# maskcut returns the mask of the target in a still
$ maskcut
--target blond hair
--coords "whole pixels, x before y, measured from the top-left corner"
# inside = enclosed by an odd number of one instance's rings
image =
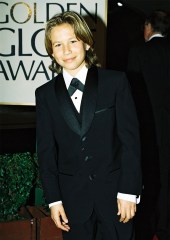
[[[92,65],[99,66],[100,66],[96,55],[94,51],[94,41],[92,33],[86,22],[83,17],[78,14],[78,13],[71,11],[66,11],[66,12],[59,14],[54,15],[51,19],[47,22],[45,32],[45,44],[46,50],[48,54],[52,59],[52,64],[49,66],[50,70],[54,71],[58,73],[62,72],[62,68],[55,60],[52,55],[53,51],[52,48],[51,35],[51,31],[55,26],[60,25],[64,23],[66,23],[70,24],[73,28],[77,39],[82,41],[86,44],[90,46],[89,50],[87,52],[86,50],[86,55],[85,59],[86,65],[89,69]]]

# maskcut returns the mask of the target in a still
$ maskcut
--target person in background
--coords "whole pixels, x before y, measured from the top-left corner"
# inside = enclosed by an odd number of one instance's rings
[[[63,240],[95,240],[96,229],[103,240],[133,240],[133,219],[135,215],[138,198],[141,192],[140,142],[138,124],[135,108],[128,82],[125,73],[100,68],[94,49],[94,42],[92,34],[85,20],[76,12],[69,11],[52,17],[47,23],[45,34],[45,45],[48,53],[52,60],[51,69],[59,74],[49,82],[39,87],[36,91],[37,140],[37,147],[40,171],[45,197],[51,211],[51,216],[57,227],[63,231]]]
[[[141,45],[135,46],[130,49],[128,62],[127,73],[131,86],[135,102],[141,129],[142,161],[142,167],[144,187],[142,194],[141,202],[136,220],[137,220],[136,227],[138,230],[137,239],[152,240],[155,233],[159,240],[166,240],[170,239],[170,43],[167,37],[170,25],[169,15],[165,11],[157,10],[146,18],[144,26],[144,38],[145,42]]]

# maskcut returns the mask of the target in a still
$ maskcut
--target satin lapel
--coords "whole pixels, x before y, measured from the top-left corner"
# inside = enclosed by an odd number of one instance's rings
[[[65,120],[68,125],[73,131],[79,135],[81,135],[81,128],[79,123],[77,119],[73,109],[71,105],[71,100],[66,89],[65,83],[63,78],[62,74],[58,74],[60,75],[57,75],[55,85],[56,96],[59,103],[60,110]]]
[[[96,107],[97,98],[98,82],[98,72],[97,67],[93,67],[88,70],[88,72],[85,87],[83,95],[82,104],[82,123],[81,136],[83,136],[88,130],[92,122],[94,115]]]

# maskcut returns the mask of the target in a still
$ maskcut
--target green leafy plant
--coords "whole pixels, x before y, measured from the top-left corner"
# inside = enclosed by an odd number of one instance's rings
[[[37,206],[41,206],[40,205],[44,207],[46,210],[47,211],[49,210],[48,206],[45,202],[44,193],[43,194],[42,184],[40,178],[39,168],[38,163],[38,158],[37,153],[34,153],[33,157],[35,165],[36,170],[36,174],[35,189],[35,200],[34,204]]]
[[[19,218],[18,217],[18,211],[20,207],[25,205],[28,198],[34,182],[36,173],[35,164],[32,159],[32,157],[30,153],[17,153],[13,154],[8,154],[0,155],[0,221],[7,221],[15,219]]]
[[[42,189],[42,184],[41,183],[39,170],[38,159],[37,153],[34,153],[33,156],[33,160],[35,165],[36,171],[36,173],[35,186]]]

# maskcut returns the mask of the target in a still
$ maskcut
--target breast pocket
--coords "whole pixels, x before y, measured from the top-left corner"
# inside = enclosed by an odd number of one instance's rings
[[[112,110],[116,107],[113,105],[112,106],[105,108],[100,109],[95,112],[96,115],[99,114],[103,113],[110,110]]]

